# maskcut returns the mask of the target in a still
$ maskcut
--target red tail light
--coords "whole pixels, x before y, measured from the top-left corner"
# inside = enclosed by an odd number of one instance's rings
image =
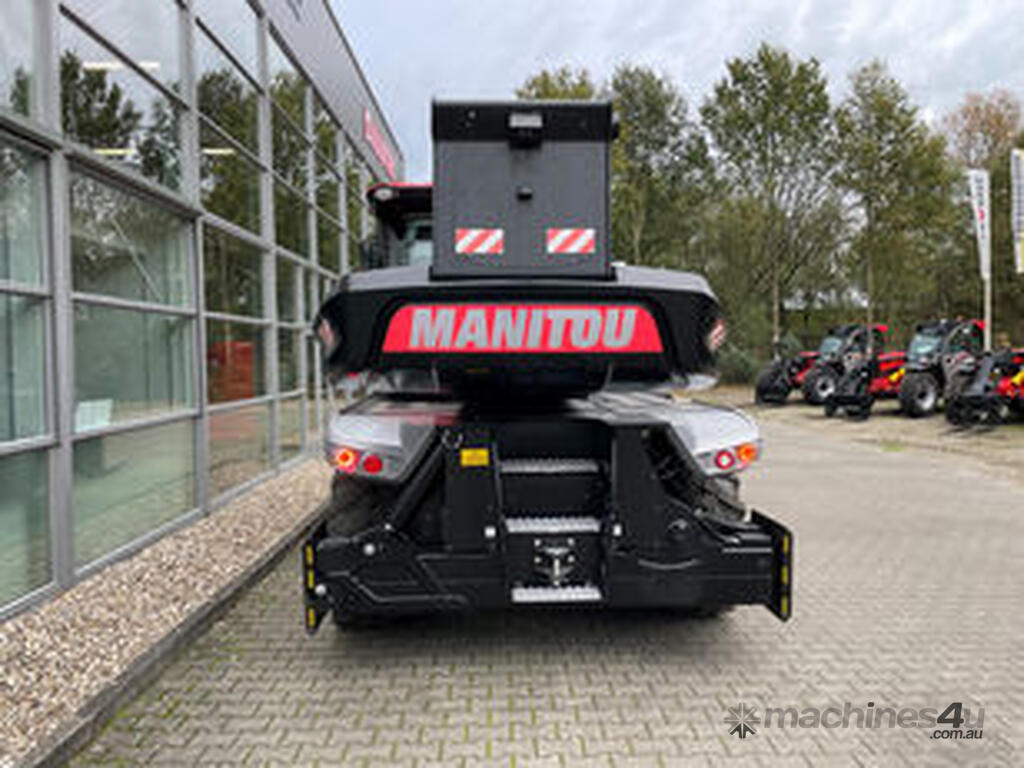
[[[736,462],[736,458],[731,450],[725,449],[718,452],[715,457],[715,465],[721,470],[727,470],[732,468]]]
[[[363,460],[362,465],[363,471],[369,474],[375,475],[380,473],[383,468],[383,463],[381,458],[374,454],[367,454]]]

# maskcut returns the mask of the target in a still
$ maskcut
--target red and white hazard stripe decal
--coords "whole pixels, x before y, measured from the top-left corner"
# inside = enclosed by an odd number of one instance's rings
[[[546,232],[547,254],[576,254],[580,253],[587,254],[594,253],[596,246],[596,233],[594,228],[548,228]]]
[[[461,254],[502,254],[504,249],[504,230],[500,228],[457,228],[455,232],[454,244],[455,252]]]

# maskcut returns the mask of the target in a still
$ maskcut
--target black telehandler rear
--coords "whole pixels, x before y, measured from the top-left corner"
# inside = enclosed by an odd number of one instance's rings
[[[326,427],[325,454],[335,470],[331,502],[302,548],[306,628],[313,633],[327,614],[344,627],[370,617],[534,605],[668,608],[711,612],[736,604],[762,604],[785,621],[792,612],[793,536],[786,527],[740,502],[738,474],[761,454],[758,428],[740,411],[676,399],[669,390],[712,370],[723,330],[717,302],[706,281],[697,275],[614,264],[609,257],[609,146],[616,130],[610,104],[602,102],[438,102],[433,105],[434,189],[386,185],[369,192],[390,249],[413,243],[401,201],[410,200],[409,216],[422,216],[426,197],[431,199],[432,258],[387,257],[407,266],[348,274],[321,308],[315,323],[330,376],[366,375],[372,394],[333,414]]]

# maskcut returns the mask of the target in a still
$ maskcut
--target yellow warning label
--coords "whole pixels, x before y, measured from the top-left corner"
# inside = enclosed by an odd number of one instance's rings
[[[462,467],[485,467],[489,465],[489,448],[463,448],[460,453],[460,462]]]

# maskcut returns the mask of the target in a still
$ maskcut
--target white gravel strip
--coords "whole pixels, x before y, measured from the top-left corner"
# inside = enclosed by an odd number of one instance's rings
[[[206,606],[219,591],[231,583],[310,517],[329,492],[329,469],[321,460],[308,460],[265,482],[194,524],[173,533],[135,555],[105,569],[54,599],[0,625],[0,768],[11,765],[73,723],[85,704],[111,686],[137,659],[170,634],[194,612]],[[297,617],[296,634],[302,631]]]

